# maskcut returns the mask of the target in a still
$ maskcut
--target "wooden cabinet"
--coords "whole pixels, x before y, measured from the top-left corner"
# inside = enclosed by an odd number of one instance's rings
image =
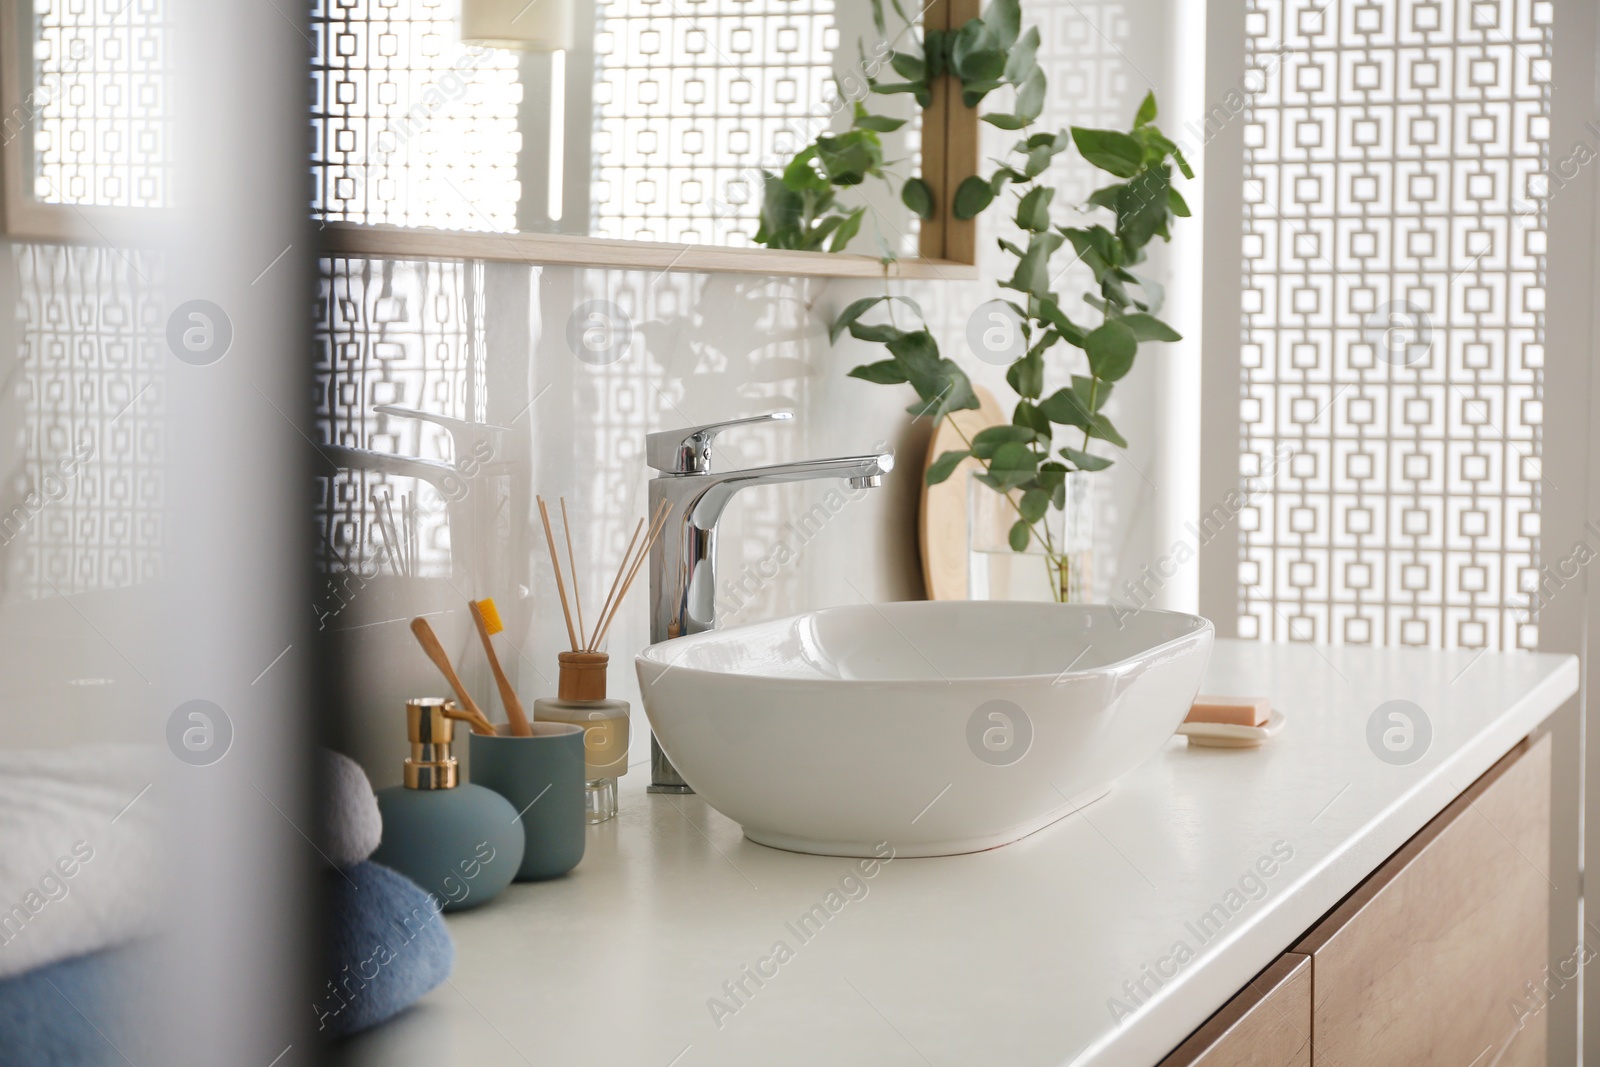
[[[1280,957],[1161,1063],[1160,1067],[1312,1067],[1311,1035],[1312,991],[1310,958],[1290,952]]]
[[[1547,1022],[1530,990],[1545,984],[1549,920],[1550,736],[1523,741],[1474,783],[1290,949],[1163,1061],[1160,1067],[1510,1067],[1546,1064]]]
[[[1489,1064],[1512,1067],[1545,1063],[1546,1021],[1542,1012],[1519,1016],[1510,1005],[1528,1000],[1524,983],[1542,983],[1548,950],[1550,737],[1522,743],[1471,786],[1294,947],[1312,961],[1314,1054],[1316,1067],[1361,1064],[1365,1067]]]

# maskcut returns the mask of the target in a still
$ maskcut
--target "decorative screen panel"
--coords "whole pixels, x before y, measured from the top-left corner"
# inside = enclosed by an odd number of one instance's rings
[[[596,42],[594,234],[607,237],[749,246],[756,231],[761,199],[760,170],[779,170],[787,158],[827,127],[830,112],[823,102],[833,98],[833,55],[838,45],[833,0],[701,0],[683,7],[658,0],[602,0]]]
[[[5,124],[9,136],[17,125],[31,134],[34,196],[43,203],[151,208],[169,205],[171,170],[169,151],[167,21],[165,0],[33,0],[36,41],[31,85],[23,102]]]
[[[515,52],[460,44],[456,0],[314,0],[311,23],[315,40],[313,124],[314,213],[324,220],[482,231],[514,230],[519,193],[517,111],[521,96]]]
[[[104,248],[21,244],[11,247],[19,288],[17,382],[23,462],[18,497],[0,490],[0,560],[8,560],[5,595],[31,599],[129,587],[161,577],[163,493],[162,372],[168,358],[163,331],[168,308],[155,283],[159,266],[153,255]]]
[[[1248,0],[1247,103],[1239,120],[1214,110],[1210,122],[1245,122],[1244,310],[1242,356],[1242,475],[1253,491],[1240,515],[1240,635],[1276,639],[1453,647],[1531,648],[1538,636],[1531,609],[1539,547],[1540,452],[1545,212],[1551,38],[1550,3],[1525,0]]]

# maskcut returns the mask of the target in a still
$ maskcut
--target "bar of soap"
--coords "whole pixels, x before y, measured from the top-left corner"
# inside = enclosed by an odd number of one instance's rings
[[[1212,723],[1256,727],[1265,725],[1271,716],[1271,700],[1265,697],[1201,696],[1196,697],[1184,722],[1191,723]]]

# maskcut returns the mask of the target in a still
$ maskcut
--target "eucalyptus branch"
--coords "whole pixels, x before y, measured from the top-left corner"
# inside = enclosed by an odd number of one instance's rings
[[[1013,312],[1023,352],[1007,369],[1006,380],[1018,397],[1011,422],[968,437],[957,425],[965,449],[945,451],[928,467],[928,484],[943,482],[969,456],[979,461],[979,481],[1006,497],[1018,516],[1008,540],[1020,552],[1036,539],[1044,548],[1058,598],[1064,596],[1066,556],[1056,550],[1046,517],[1065,508],[1068,476],[1107,469],[1113,461],[1090,451],[1096,439],[1120,449],[1128,445],[1105,412],[1115,384],[1132,369],[1141,343],[1181,339],[1157,317],[1162,303],[1162,287],[1135,273],[1154,237],[1170,240],[1171,222],[1190,213],[1173,184],[1173,171],[1194,176],[1182,153],[1154,124],[1158,109],[1153,94],[1143,100],[1128,131],[1081,128],[1038,133],[1048,84],[1038,61],[1039,30],[1023,26],[1020,0],[990,0],[982,15],[951,31],[917,26],[897,0],[889,0],[906,28],[890,42],[881,0],[873,0],[874,25],[898,82],[886,83],[869,71],[867,96],[910,94],[926,109],[938,82],[953,80],[965,107],[976,109],[996,89],[1012,89],[1010,110],[985,112],[980,120],[1020,135],[989,176],[969,175],[938,205],[930,183],[915,175],[899,182],[901,203],[924,220],[941,211],[960,220],[976,218],[1009,186],[1019,240],[997,239],[1014,266],[1000,285],[1016,295],[1002,302]],[[874,114],[862,101],[855,101],[850,130],[821,134],[776,174],[766,174],[758,242],[772,247],[841,250],[858,234],[865,208],[843,206],[836,194],[871,179],[893,191],[899,178],[885,161],[879,134],[897,130],[905,121]],[[916,302],[890,291],[885,270],[885,295],[856,300],[830,325],[830,343],[847,332],[855,339],[884,346],[887,358],[852,369],[851,376],[882,385],[911,385],[919,399],[907,411],[939,420],[979,404],[964,370],[942,354]],[[1058,190],[1044,180],[1056,157],[1073,149],[1086,162],[1117,179],[1089,196],[1081,210],[1108,212],[1110,224],[1067,226],[1054,223],[1051,209]],[[1080,297],[1101,316],[1093,330],[1076,324],[1053,287],[1052,256],[1067,245],[1093,276],[1094,288]],[[1051,360],[1056,378],[1064,371],[1071,382],[1044,396],[1048,355],[1062,343],[1083,355]],[[1080,447],[1057,446],[1056,428],[1082,431]],[[905,303],[915,315],[915,328],[902,329],[893,304]],[[866,317],[887,304],[887,323]],[[902,50],[899,41],[909,35],[913,46]]]

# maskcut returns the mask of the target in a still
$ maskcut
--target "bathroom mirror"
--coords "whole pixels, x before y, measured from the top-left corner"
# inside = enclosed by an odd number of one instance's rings
[[[846,130],[869,73],[893,81],[869,0],[541,0],[520,12],[507,0],[314,0],[310,24],[312,208],[333,254],[489,260],[639,268],[858,276],[895,276],[967,277],[973,269],[971,224],[952,221],[940,206],[924,221],[901,204],[895,189],[873,181],[850,192],[867,211],[858,233],[841,253],[776,250],[756,245],[764,171],[777,171],[817,134]],[[5,71],[7,224],[12,235],[60,238],[63,230],[86,230],[117,209],[162,207],[168,202],[171,145],[154,115],[166,89],[167,32],[156,0],[135,0],[119,8],[45,0],[5,0],[7,26],[16,28]],[[939,194],[976,170],[977,114],[938,97],[925,111],[908,95],[871,95],[872,110],[906,123],[882,134],[884,156],[903,177],[920,173]],[[920,16],[930,24],[974,16],[952,0],[939,0]],[[556,41],[496,40],[555,18]]]

